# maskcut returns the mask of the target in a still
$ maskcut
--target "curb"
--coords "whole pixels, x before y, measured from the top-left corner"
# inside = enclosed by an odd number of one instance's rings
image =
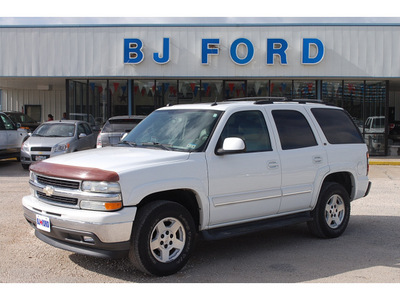
[[[400,161],[386,161],[382,160],[378,161],[371,161],[370,159],[369,164],[372,165],[396,165],[400,166]]]

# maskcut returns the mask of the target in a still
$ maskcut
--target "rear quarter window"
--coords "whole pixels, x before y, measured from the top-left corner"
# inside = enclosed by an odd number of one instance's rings
[[[321,108],[312,108],[311,111],[319,124],[325,136],[330,144],[344,144],[365,143],[359,130],[351,119],[350,115],[346,112],[342,110],[335,109]]]

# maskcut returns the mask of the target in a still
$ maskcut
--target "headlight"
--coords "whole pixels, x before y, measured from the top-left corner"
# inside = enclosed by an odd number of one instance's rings
[[[113,193],[120,193],[121,191],[119,183],[115,182],[97,181],[83,181],[82,184],[82,190],[85,192],[106,193],[112,194]]]
[[[70,146],[70,144],[68,143],[64,144],[58,144],[53,147],[54,152],[64,152],[68,150]]]
[[[28,153],[29,151],[29,147],[25,141],[23,144],[22,142],[21,150]]]
[[[31,171],[30,172],[30,180],[33,182],[37,182],[37,177],[35,173]]]

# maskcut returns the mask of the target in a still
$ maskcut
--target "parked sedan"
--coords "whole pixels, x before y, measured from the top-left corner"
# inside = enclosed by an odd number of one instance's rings
[[[18,128],[4,112],[0,112],[0,159],[7,158],[15,158],[20,159],[20,153],[21,145],[24,139],[26,139],[28,135],[26,130]]]
[[[146,117],[144,116],[139,116],[136,115],[132,116],[119,116],[113,117],[107,120],[107,121],[103,127],[97,138],[97,148],[105,147],[108,146],[112,146],[118,144],[124,135],[124,134],[128,133]]]
[[[26,129],[29,133],[34,131],[40,124],[40,123],[36,121],[29,116],[21,112],[11,111],[6,111],[5,114],[16,124],[20,124],[20,128],[22,129]]]
[[[28,169],[30,164],[33,162],[43,160],[53,156],[97,147],[96,146],[96,136],[87,122],[74,120],[61,120],[59,121],[52,121],[44,123],[37,128],[32,134],[23,144],[21,150],[21,161],[23,168]]]

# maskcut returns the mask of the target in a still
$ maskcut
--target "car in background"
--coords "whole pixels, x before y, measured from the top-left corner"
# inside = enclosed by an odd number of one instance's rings
[[[80,113],[70,113],[69,115],[69,119],[74,120],[78,120],[85,121],[89,123],[93,131],[97,134],[100,132],[100,127],[99,123],[95,120],[92,114]]]
[[[40,123],[34,120],[34,119],[27,115],[21,112],[13,111],[8,111],[4,112],[16,125],[19,124],[21,129],[26,129],[28,133],[30,133],[34,131],[40,124]]]
[[[132,115],[134,116],[117,116],[109,118],[103,127],[97,138],[97,148],[116,145],[120,142],[124,135],[128,133],[142,121],[147,116]]]
[[[94,148],[96,147],[96,135],[92,130],[89,124],[85,121],[71,120],[60,120],[58,121],[51,121],[41,124],[22,145],[21,150],[21,164],[24,169],[28,169],[30,164],[33,162],[40,161],[48,158],[54,156],[77,151]]]
[[[18,126],[4,113],[0,111],[0,159],[9,158],[15,158],[20,159],[20,151],[22,142],[29,136],[26,130],[18,128]]]

